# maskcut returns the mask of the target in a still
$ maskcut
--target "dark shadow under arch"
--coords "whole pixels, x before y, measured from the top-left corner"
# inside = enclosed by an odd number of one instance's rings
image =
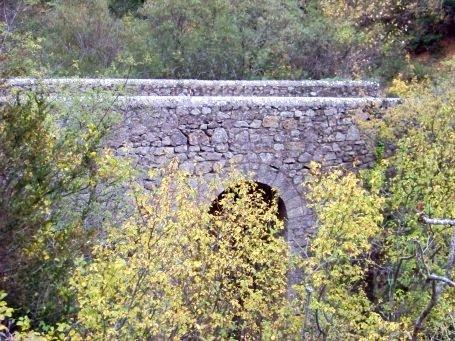
[[[274,200],[277,200],[278,210],[278,218],[285,223],[285,227],[286,229],[287,213],[285,204],[282,198],[278,196],[278,192],[270,186],[261,182],[249,181],[252,184],[251,189],[253,191],[259,191],[261,194],[264,201],[270,206],[274,205]],[[235,190],[235,188],[231,187],[222,192],[218,196],[213,202],[211,206],[209,211],[212,215],[216,215],[222,211],[222,206],[220,203],[222,199],[226,194],[231,192]]]
[[[283,228],[278,231],[274,225],[277,223],[275,219],[271,224],[264,224],[260,230],[263,233],[253,234],[248,233],[248,224],[242,224],[242,220],[240,220],[240,239],[238,232],[232,236],[226,233],[222,234],[224,251],[227,247],[236,252],[245,240],[238,242],[245,236],[247,243],[249,235],[260,239],[261,244],[254,238],[254,247],[265,247],[260,245],[277,242],[275,241],[283,242],[286,238],[286,230],[287,214],[284,201],[272,187],[266,184],[250,180],[251,181],[239,182],[238,184],[228,188],[219,194],[217,198],[213,201],[209,211],[215,219],[224,219],[223,214],[229,210],[228,206],[224,212],[222,204],[222,199],[229,194],[234,194],[232,198],[236,203],[239,197],[238,187],[246,184],[250,185],[247,189],[249,194],[253,194],[260,193],[262,199],[268,206],[277,205],[277,218],[284,224]],[[249,289],[262,294],[270,292],[271,288],[263,279],[262,274],[264,270],[267,271],[272,268],[274,263],[262,259],[258,259],[255,253],[241,253],[235,253],[247,266],[241,267],[235,271],[230,271],[226,273],[229,286],[234,288],[238,287],[239,291],[245,284],[244,278],[248,275],[249,283]],[[242,339],[242,332],[246,326],[243,317],[239,315],[232,316],[232,329],[228,330],[228,335],[229,339],[238,340]],[[215,224],[208,230],[212,236],[218,237],[217,225]],[[279,248],[274,251],[274,256],[288,256],[284,249],[280,250]],[[211,249],[215,252],[219,251],[219,242],[216,237]],[[245,303],[243,296],[238,297],[234,297],[238,305],[243,307]],[[237,209],[234,213],[235,216],[242,214],[241,209],[238,213]]]

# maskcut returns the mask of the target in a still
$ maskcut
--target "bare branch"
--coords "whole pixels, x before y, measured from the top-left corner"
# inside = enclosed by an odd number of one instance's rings
[[[429,280],[432,280],[444,282],[446,284],[447,284],[452,287],[455,287],[455,282],[446,277],[433,274],[430,274],[428,277]]]
[[[418,339],[419,334],[423,327],[423,325],[428,316],[434,307],[437,303],[441,294],[442,286],[434,282],[432,282],[432,292],[430,300],[427,304],[423,311],[422,311],[414,325],[414,327],[413,334],[411,339],[414,341]],[[443,283],[438,283],[441,284]]]
[[[427,216],[423,214],[420,217],[421,221],[422,221],[427,224],[434,225],[447,225],[454,226],[455,228],[455,219],[443,218],[430,218]]]
[[[447,277],[437,275],[429,273],[427,278],[432,281],[432,291],[430,300],[414,324],[414,328],[412,338],[412,340],[417,340],[420,332],[428,316],[437,304],[442,293],[446,286],[455,287],[455,282],[449,278],[455,266],[455,230],[453,231],[449,247],[449,253],[446,266],[446,273]],[[425,223],[432,225],[447,225],[455,227],[455,219],[428,218],[423,212],[420,216],[420,220]]]

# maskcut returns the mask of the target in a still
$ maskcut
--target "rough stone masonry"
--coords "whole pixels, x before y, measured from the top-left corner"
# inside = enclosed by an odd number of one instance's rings
[[[378,97],[378,84],[370,82],[342,81],[248,81],[104,80],[70,79],[45,80],[40,83],[30,79],[14,79],[9,81],[10,88],[28,89],[41,86],[49,93],[58,93],[59,89],[67,87],[72,91],[83,92],[93,89],[100,89],[119,92],[118,106],[123,114],[123,119],[110,138],[108,144],[120,156],[132,157],[141,169],[162,167],[175,157],[179,159],[181,168],[195,174],[210,177],[219,169],[228,169],[232,166],[253,176],[255,181],[277,189],[286,209],[286,237],[293,251],[297,252],[314,228],[314,217],[305,204],[305,193],[302,185],[309,172],[310,161],[319,162],[325,170],[336,165],[348,168],[369,166],[374,161],[373,148],[368,145],[356,123],[356,119],[363,116],[364,110],[372,106],[383,108],[394,104],[397,100]],[[152,180],[143,175],[144,186],[150,186]]]

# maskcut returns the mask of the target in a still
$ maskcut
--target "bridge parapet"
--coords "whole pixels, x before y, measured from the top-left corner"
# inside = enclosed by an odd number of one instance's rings
[[[121,95],[140,96],[272,96],[295,97],[379,97],[379,84],[371,81],[333,80],[306,80],[296,81],[282,80],[235,81],[225,80],[221,81],[201,80],[140,79],[89,79],[71,78],[49,79],[16,78],[6,81],[6,88],[1,95],[6,96],[6,92],[14,90],[27,90],[34,89],[44,93],[52,94],[66,91],[79,93],[94,90],[114,91]]]

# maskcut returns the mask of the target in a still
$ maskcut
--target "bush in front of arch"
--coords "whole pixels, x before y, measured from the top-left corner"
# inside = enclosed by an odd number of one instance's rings
[[[136,197],[137,213],[120,228],[109,229],[105,240],[94,248],[91,259],[81,261],[72,279],[72,285],[77,293],[79,308],[77,329],[81,336],[91,338],[162,338],[166,339],[181,338],[228,338],[243,339],[247,338],[298,337],[300,328],[287,295],[287,275],[289,268],[289,253],[286,241],[277,232],[283,229],[283,221],[279,219],[277,205],[265,202],[261,191],[254,191],[254,183],[239,180],[239,175],[233,175],[227,180],[214,180],[211,184],[199,178],[197,186],[190,179],[189,175],[178,171],[168,171],[150,194],[137,192]],[[219,186],[232,189],[221,198],[222,210],[215,214],[210,211],[210,205]]]

